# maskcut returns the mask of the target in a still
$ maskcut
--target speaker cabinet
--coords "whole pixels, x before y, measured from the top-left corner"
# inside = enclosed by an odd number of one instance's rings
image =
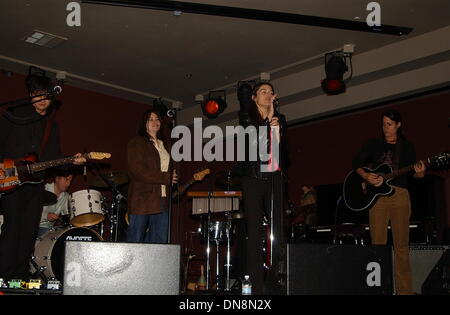
[[[63,294],[68,295],[179,295],[180,263],[180,245],[145,244],[139,243],[76,242],[72,241],[66,243],[64,273]]]
[[[374,294],[383,295],[391,295],[393,291],[392,262],[392,251],[391,246],[334,245],[326,244],[288,244],[288,295],[345,295],[349,294],[364,295]]]
[[[446,280],[441,278],[446,276],[444,275],[437,275],[443,266],[442,272],[445,272],[445,264],[447,269],[446,274],[450,272],[448,262],[445,261],[444,253],[449,252],[450,246],[446,245],[438,246],[440,245],[423,245],[421,246],[410,246],[410,259],[412,278],[414,292],[420,294],[433,294],[437,293],[429,292],[442,285],[441,281],[445,281]],[[423,292],[423,286],[426,281],[425,292]],[[432,275],[434,271],[435,275]]]

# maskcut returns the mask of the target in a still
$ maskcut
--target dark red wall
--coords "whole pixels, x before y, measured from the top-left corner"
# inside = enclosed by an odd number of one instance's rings
[[[295,203],[299,202],[301,184],[318,185],[341,183],[351,166],[351,161],[361,144],[367,139],[378,135],[380,124],[380,114],[386,107],[364,112],[359,112],[319,122],[289,127],[289,137],[290,157],[292,165],[288,171],[290,180],[289,185],[290,197]],[[94,151],[110,152],[113,156],[108,162],[111,170],[126,170],[126,145],[129,139],[135,135],[138,122],[143,111],[150,107],[146,104],[142,104],[65,85],[62,93],[58,98],[64,103],[58,113],[57,119],[60,125],[62,147],[65,154],[72,154],[77,152]],[[403,114],[405,135],[414,142],[419,159],[441,151],[450,151],[450,130],[449,126],[450,106],[450,92],[427,96],[389,106],[397,109]],[[172,241],[180,241],[199,223],[190,217],[190,204],[184,198],[179,207],[174,208]],[[24,86],[24,76],[15,74],[11,78],[0,74],[0,102],[27,96]],[[181,182],[187,181],[198,168],[205,166],[211,167],[212,173],[232,168],[233,162],[191,162],[182,164],[180,170]],[[439,174],[446,178],[446,205],[450,208],[450,174],[445,172]],[[87,184],[82,176],[77,177],[71,191],[85,189]],[[207,178],[204,182],[193,186],[192,190],[208,190],[212,180]],[[450,214],[446,220],[450,227]]]
[[[64,84],[62,94],[57,98],[63,102],[56,117],[60,127],[61,145],[64,154],[71,155],[80,152],[87,152],[94,151],[112,153],[111,159],[100,161],[109,164],[111,170],[126,170],[126,145],[129,139],[135,135],[141,115],[150,106],[106,95],[72,87]],[[26,97],[27,93],[24,84],[24,76],[15,74],[10,78],[0,75],[0,102],[8,100]],[[71,191],[86,189],[86,184],[82,177],[77,177],[71,187]],[[88,179],[93,175],[89,172]]]
[[[303,184],[316,185],[343,183],[345,176],[351,168],[351,161],[365,140],[371,137],[375,137],[379,135],[381,123],[380,116],[382,112],[388,108],[393,108],[402,113],[404,134],[415,146],[418,160],[443,151],[450,151],[450,92],[423,97],[385,107],[335,118],[330,120],[313,123],[307,125],[293,126],[289,128],[289,145],[292,164],[288,172],[290,179],[289,191],[292,199],[297,205],[300,200],[300,188]],[[436,173],[446,178],[446,194],[447,214],[450,206],[450,177],[449,172]],[[447,222],[450,227],[450,215],[447,215]]]
[[[380,114],[385,107],[373,110],[355,113],[320,122],[288,127],[290,158],[292,165],[288,171],[290,198],[298,205],[301,196],[300,188],[303,184],[320,185],[342,183],[351,166],[351,161],[361,144],[367,139],[378,135],[380,124]],[[60,125],[62,147],[65,154],[73,154],[77,152],[94,151],[110,152],[113,158],[106,161],[112,171],[126,170],[126,147],[128,140],[136,134],[137,126],[142,113],[150,107],[146,104],[142,104],[65,85],[63,93],[57,98],[64,102],[56,117]],[[389,106],[399,110],[403,114],[405,135],[415,144],[418,157],[422,158],[428,155],[450,150],[450,130],[449,126],[450,106],[450,91],[445,93],[424,97]],[[182,254],[194,253],[196,257],[191,263],[189,281],[196,281],[199,275],[200,264],[204,264],[205,252],[205,244],[201,242],[197,230],[200,224],[199,218],[191,215],[192,203],[184,196],[179,204],[175,204],[172,210],[171,241],[182,245]],[[194,172],[202,167],[209,167],[212,174],[201,183],[192,186],[191,191],[207,191],[212,187],[215,173],[233,168],[233,162],[186,162],[179,165],[180,183],[188,181]],[[24,77],[16,74],[10,78],[0,74],[0,103],[7,100],[21,98],[27,95],[24,85]],[[446,214],[444,219],[450,227],[450,177],[449,172],[439,173],[446,180]],[[93,175],[88,172],[86,183],[84,176],[77,176],[71,188],[71,192],[86,188]],[[215,266],[213,249],[211,270],[213,275]],[[183,265],[188,256],[183,256]]]

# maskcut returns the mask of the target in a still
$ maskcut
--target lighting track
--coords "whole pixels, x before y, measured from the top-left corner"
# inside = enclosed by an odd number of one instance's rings
[[[131,1],[123,0],[82,0],[81,3],[91,4],[130,7],[147,9],[165,11],[178,11],[184,13],[198,14],[255,20],[273,22],[312,26],[339,29],[400,36],[409,34],[414,29],[407,27],[396,26],[390,25],[384,25],[371,27],[365,22],[306,15],[244,8],[184,2],[177,1],[157,0],[135,0]]]

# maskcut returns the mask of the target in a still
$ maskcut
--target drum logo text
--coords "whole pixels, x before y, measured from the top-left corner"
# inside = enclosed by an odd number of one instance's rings
[[[70,235],[66,237],[66,241],[87,241],[91,242],[92,240],[92,236],[70,236]]]

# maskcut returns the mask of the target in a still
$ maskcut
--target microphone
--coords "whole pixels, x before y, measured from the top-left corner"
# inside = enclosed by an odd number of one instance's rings
[[[276,97],[273,101],[274,108],[275,106],[276,108],[279,104],[279,99],[277,98]]]
[[[167,116],[172,118],[173,117],[174,117],[176,113],[176,109],[169,109],[166,114]]]
[[[50,94],[57,95],[61,93],[62,91],[62,87],[58,85],[57,85],[53,87],[52,92],[50,92]]]

